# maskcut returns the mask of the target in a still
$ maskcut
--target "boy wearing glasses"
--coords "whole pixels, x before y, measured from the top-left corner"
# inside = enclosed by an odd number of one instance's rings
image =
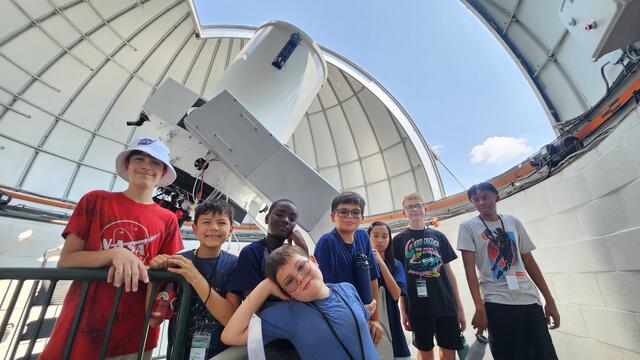
[[[266,263],[266,273],[268,278],[262,281],[248,296],[231,318],[222,334],[222,340],[229,345],[245,345],[248,339],[250,319],[260,308],[269,296],[275,296],[287,301],[277,303],[263,310],[259,315],[262,325],[262,337],[264,342],[280,338],[289,339],[303,359],[378,359],[373,343],[367,332],[367,319],[371,316],[362,303],[354,287],[349,283],[325,284],[322,274],[314,257],[309,257],[304,249],[294,245],[285,245],[273,251],[269,256]]]
[[[392,241],[395,257],[403,263],[406,272],[408,297],[402,297],[400,303],[401,322],[406,330],[413,332],[413,344],[419,351],[419,359],[433,359],[434,334],[440,349],[440,359],[455,359],[455,350],[462,348],[461,333],[466,327],[465,320],[455,277],[448,263],[458,258],[445,235],[438,231],[425,227],[426,210],[421,196],[415,193],[406,196],[403,200],[403,213],[409,221],[409,227],[394,237]]]
[[[558,310],[540,269],[531,253],[535,246],[520,221],[512,215],[498,215],[496,204],[499,199],[499,192],[492,183],[485,182],[473,186],[467,191],[468,198],[480,214],[462,223],[459,228],[458,247],[461,251],[468,285],[476,308],[471,324],[481,334],[488,327],[492,355],[496,360],[511,359],[530,359],[553,360],[557,357],[547,326],[552,329],[559,328],[560,318]],[[544,310],[541,304],[538,289],[545,298]]]
[[[251,292],[266,277],[265,272],[266,260],[271,252],[287,243],[295,244],[307,250],[305,242],[299,232],[295,230],[299,213],[298,209],[293,201],[288,199],[279,199],[272,203],[267,212],[265,219],[268,228],[266,237],[261,240],[252,243],[241,250],[239,255],[236,269],[230,279],[229,288],[231,298],[238,302]],[[266,359],[299,359],[298,355],[290,342],[282,340],[276,340],[269,343],[265,342]],[[271,297],[264,306],[269,305],[273,302],[280,301],[275,297]]]
[[[362,229],[358,229],[364,218],[363,214],[365,205],[364,199],[357,193],[348,191],[338,194],[333,200],[331,206],[331,219],[335,226],[332,231],[322,236],[316,245],[314,254],[324,279],[328,283],[338,283],[347,282],[357,287],[354,266],[354,258],[364,255],[368,258],[371,282],[371,291],[374,300],[378,298],[378,279],[380,275],[379,269],[375,261],[367,232]],[[379,343],[383,333],[382,327],[378,321],[378,312],[375,308],[369,323],[371,335],[375,344]]]

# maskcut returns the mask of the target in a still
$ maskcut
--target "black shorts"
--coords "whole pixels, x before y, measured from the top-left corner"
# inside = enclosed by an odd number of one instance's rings
[[[438,346],[446,349],[457,350],[462,348],[461,335],[456,315],[436,317],[428,316],[410,316],[410,323],[413,334],[413,344],[419,351],[429,351],[433,349],[434,345],[434,334],[436,339]]]
[[[485,306],[488,322],[488,327],[490,342],[490,349],[495,360],[511,359],[536,360],[558,360],[551,338],[542,306],[537,304],[523,305],[508,305],[486,302]]]

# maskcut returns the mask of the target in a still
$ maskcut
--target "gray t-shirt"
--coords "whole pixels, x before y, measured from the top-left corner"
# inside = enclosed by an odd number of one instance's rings
[[[526,272],[521,255],[530,252],[536,248],[520,221],[515,217],[508,215],[500,215],[504,224],[504,230],[500,220],[492,222],[485,221],[487,228],[478,215],[460,224],[458,241],[457,246],[458,250],[463,250],[475,252],[475,261],[479,274],[480,289],[484,302],[514,305],[541,304],[538,291]],[[509,289],[506,277],[517,278],[518,289]],[[492,233],[488,237],[487,226]]]

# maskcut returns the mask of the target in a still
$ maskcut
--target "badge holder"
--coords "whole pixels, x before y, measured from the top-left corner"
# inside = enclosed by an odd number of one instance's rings
[[[506,276],[507,285],[509,290],[518,290],[519,288],[518,280],[516,275],[506,275],[505,278]]]
[[[426,284],[426,280],[420,278],[414,283],[416,284],[417,296],[420,298],[427,298],[428,296],[427,288]]]
[[[211,337],[211,333],[199,332],[195,332],[191,344],[191,349],[189,357],[189,360],[205,360],[207,351],[210,343]]]

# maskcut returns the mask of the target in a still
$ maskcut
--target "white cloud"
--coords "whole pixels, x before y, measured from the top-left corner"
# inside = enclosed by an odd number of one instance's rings
[[[527,140],[523,138],[497,136],[493,136],[486,139],[482,144],[474,146],[470,153],[470,161],[473,163],[485,163],[491,165],[501,165],[508,161],[510,161],[528,154],[532,153],[532,148],[527,144]]]

